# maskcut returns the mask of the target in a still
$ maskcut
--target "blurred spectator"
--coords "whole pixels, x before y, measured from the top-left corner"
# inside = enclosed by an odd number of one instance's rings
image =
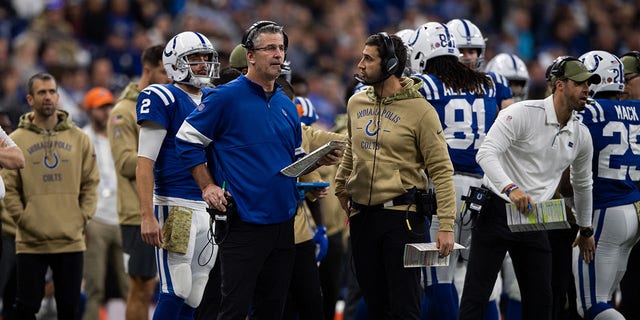
[[[111,265],[115,273],[115,281],[120,293],[120,297],[127,297],[128,281],[124,268],[122,245],[122,237],[120,229],[116,201],[116,172],[107,135],[107,124],[110,112],[115,102],[113,95],[108,89],[101,87],[95,87],[88,92],[84,99],[83,106],[89,117],[89,124],[82,129],[89,137],[94,144],[100,179],[97,192],[98,196],[96,214],[86,226],[85,235],[87,248],[84,257],[84,287],[87,298],[84,319],[99,319],[99,310],[106,298],[106,289],[107,271]]]
[[[510,13],[506,17],[507,20],[505,26],[505,37],[512,37],[515,41],[511,50],[504,47],[498,51],[503,52],[512,53],[517,55],[528,61],[534,58],[534,37],[531,28],[531,16],[525,7],[518,6],[511,9]],[[493,39],[494,43],[495,42],[500,39]]]
[[[24,98],[26,94],[21,86],[20,87],[21,81],[19,71],[16,67],[10,66],[3,70],[0,70],[3,76],[0,80],[0,110],[8,116],[11,124],[11,131],[16,128],[19,121],[19,117],[30,110],[30,109]]]
[[[308,76],[309,89],[309,93],[308,97],[315,107],[318,115],[318,125],[325,130],[328,130],[335,125],[334,121],[336,114],[344,113],[344,106],[342,103],[343,95],[339,78],[334,74],[312,74]]]
[[[102,0],[87,0],[83,2],[84,9],[82,27],[82,35],[85,40],[97,46],[103,45],[109,32],[108,14],[108,10],[106,10],[106,1]]]
[[[10,54],[10,40],[8,37],[4,37],[0,34],[0,68],[4,68],[8,66],[9,62]]]
[[[15,67],[19,73],[19,77],[20,83],[26,83],[27,79],[33,74],[40,71],[38,51],[40,44],[40,39],[32,32],[24,32],[14,38],[12,42],[13,52],[11,59],[11,65]]]
[[[159,44],[165,44],[171,35],[172,23],[171,16],[165,13],[161,13],[154,18],[152,26],[148,30],[148,34],[149,42],[154,45]]]
[[[128,83],[129,77],[123,74],[115,72],[112,62],[108,57],[101,56],[94,59],[90,67],[89,74],[91,85],[105,87],[117,95],[123,90]]]

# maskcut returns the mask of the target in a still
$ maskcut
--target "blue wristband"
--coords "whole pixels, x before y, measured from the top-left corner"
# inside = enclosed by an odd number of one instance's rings
[[[516,185],[514,185],[510,187],[505,191],[506,196],[509,197],[511,192],[514,190],[518,189],[520,188]]]

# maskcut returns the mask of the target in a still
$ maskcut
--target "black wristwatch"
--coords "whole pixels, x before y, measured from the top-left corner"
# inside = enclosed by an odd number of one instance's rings
[[[592,236],[593,236],[594,232],[592,227],[588,227],[586,228],[581,228],[580,231],[580,236],[585,237],[583,238],[588,238]]]

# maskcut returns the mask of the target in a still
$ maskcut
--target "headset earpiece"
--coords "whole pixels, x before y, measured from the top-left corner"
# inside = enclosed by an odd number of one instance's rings
[[[256,22],[247,29],[244,34],[242,39],[242,43],[241,43],[244,48],[249,50],[254,48],[254,44],[252,40],[254,36],[256,31],[264,27],[272,25],[274,26],[278,26],[278,24],[272,21],[263,20]],[[288,37],[286,33],[282,31],[285,50],[286,51],[288,47]]]
[[[391,75],[395,74],[399,66],[399,62],[395,52],[395,46],[390,36],[385,32],[381,32],[377,34],[382,39],[382,45],[381,67],[383,72],[386,78]]]
[[[569,61],[576,61],[580,62],[580,60],[574,57],[570,56],[561,56],[557,58],[556,58],[550,67],[547,76],[547,81],[551,81],[552,77],[554,77],[554,76],[558,79],[563,78],[565,74],[565,64]]]

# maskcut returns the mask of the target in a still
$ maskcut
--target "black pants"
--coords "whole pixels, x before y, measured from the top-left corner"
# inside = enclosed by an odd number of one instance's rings
[[[458,319],[463,320],[467,319],[472,320],[482,319],[489,298],[507,250],[512,258],[514,269],[522,297],[522,306],[523,320],[543,320],[551,318],[552,295],[551,290],[551,250],[546,231],[512,233],[507,226],[506,217],[505,200],[492,193],[485,203],[472,231],[470,254]]]
[[[35,314],[39,311],[44,294],[45,284],[45,277],[48,267],[51,268],[55,290],[55,297],[58,319],[77,319],[79,309],[81,285],[83,270],[83,252],[74,252],[70,253],[48,254],[17,254],[17,292],[15,316],[19,320],[35,319]]]
[[[343,266],[344,283],[346,288],[346,294],[344,298],[345,303],[343,313],[343,320],[354,320],[359,302],[362,297],[362,292],[359,286],[356,278],[354,262],[353,261],[353,251],[351,241],[348,241],[345,256],[345,262]]]
[[[557,320],[576,320],[580,318],[577,312],[575,284],[572,269],[572,245],[577,235],[578,227],[572,224],[572,228],[568,229],[549,230],[548,235],[549,241],[552,251],[552,295],[553,299],[552,310],[552,319]],[[568,309],[564,307],[568,301]]]
[[[281,319],[288,290],[295,257],[293,218],[279,224],[262,225],[243,222],[239,218],[230,220],[228,236],[219,246],[219,256],[221,261],[222,295],[218,320],[244,320],[251,304],[254,317],[258,319]]]
[[[412,212],[397,211],[380,209],[375,210],[365,210],[350,218],[351,238],[356,275],[367,305],[369,319],[420,319],[420,304],[422,292],[420,281],[420,268],[404,268],[403,260],[405,244],[410,243],[424,242],[426,229],[425,218]],[[412,230],[407,229],[407,221],[410,225]]]
[[[15,248],[15,239],[12,237],[8,237],[2,236],[2,256],[0,259],[0,294],[2,297],[3,308],[2,309],[2,317],[5,319],[11,319],[13,312],[13,306],[15,302],[17,285],[16,253]]]
[[[640,320],[640,273],[637,271],[640,270],[640,241],[633,246],[630,254],[627,266],[627,270],[624,275],[620,284],[622,294],[621,309],[621,313],[629,320]]]
[[[320,286],[319,271],[316,263],[315,244],[311,239],[296,245],[296,250],[294,266],[287,300],[284,313],[283,320],[294,320],[298,319],[323,320],[322,301],[322,294]]]
[[[323,297],[323,302],[324,320],[334,320],[335,306],[338,298],[342,276],[343,267],[345,255],[345,250],[343,240],[343,232],[341,232],[328,236],[329,245],[327,253],[323,260],[321,262],[319,267],[320,279]]]

